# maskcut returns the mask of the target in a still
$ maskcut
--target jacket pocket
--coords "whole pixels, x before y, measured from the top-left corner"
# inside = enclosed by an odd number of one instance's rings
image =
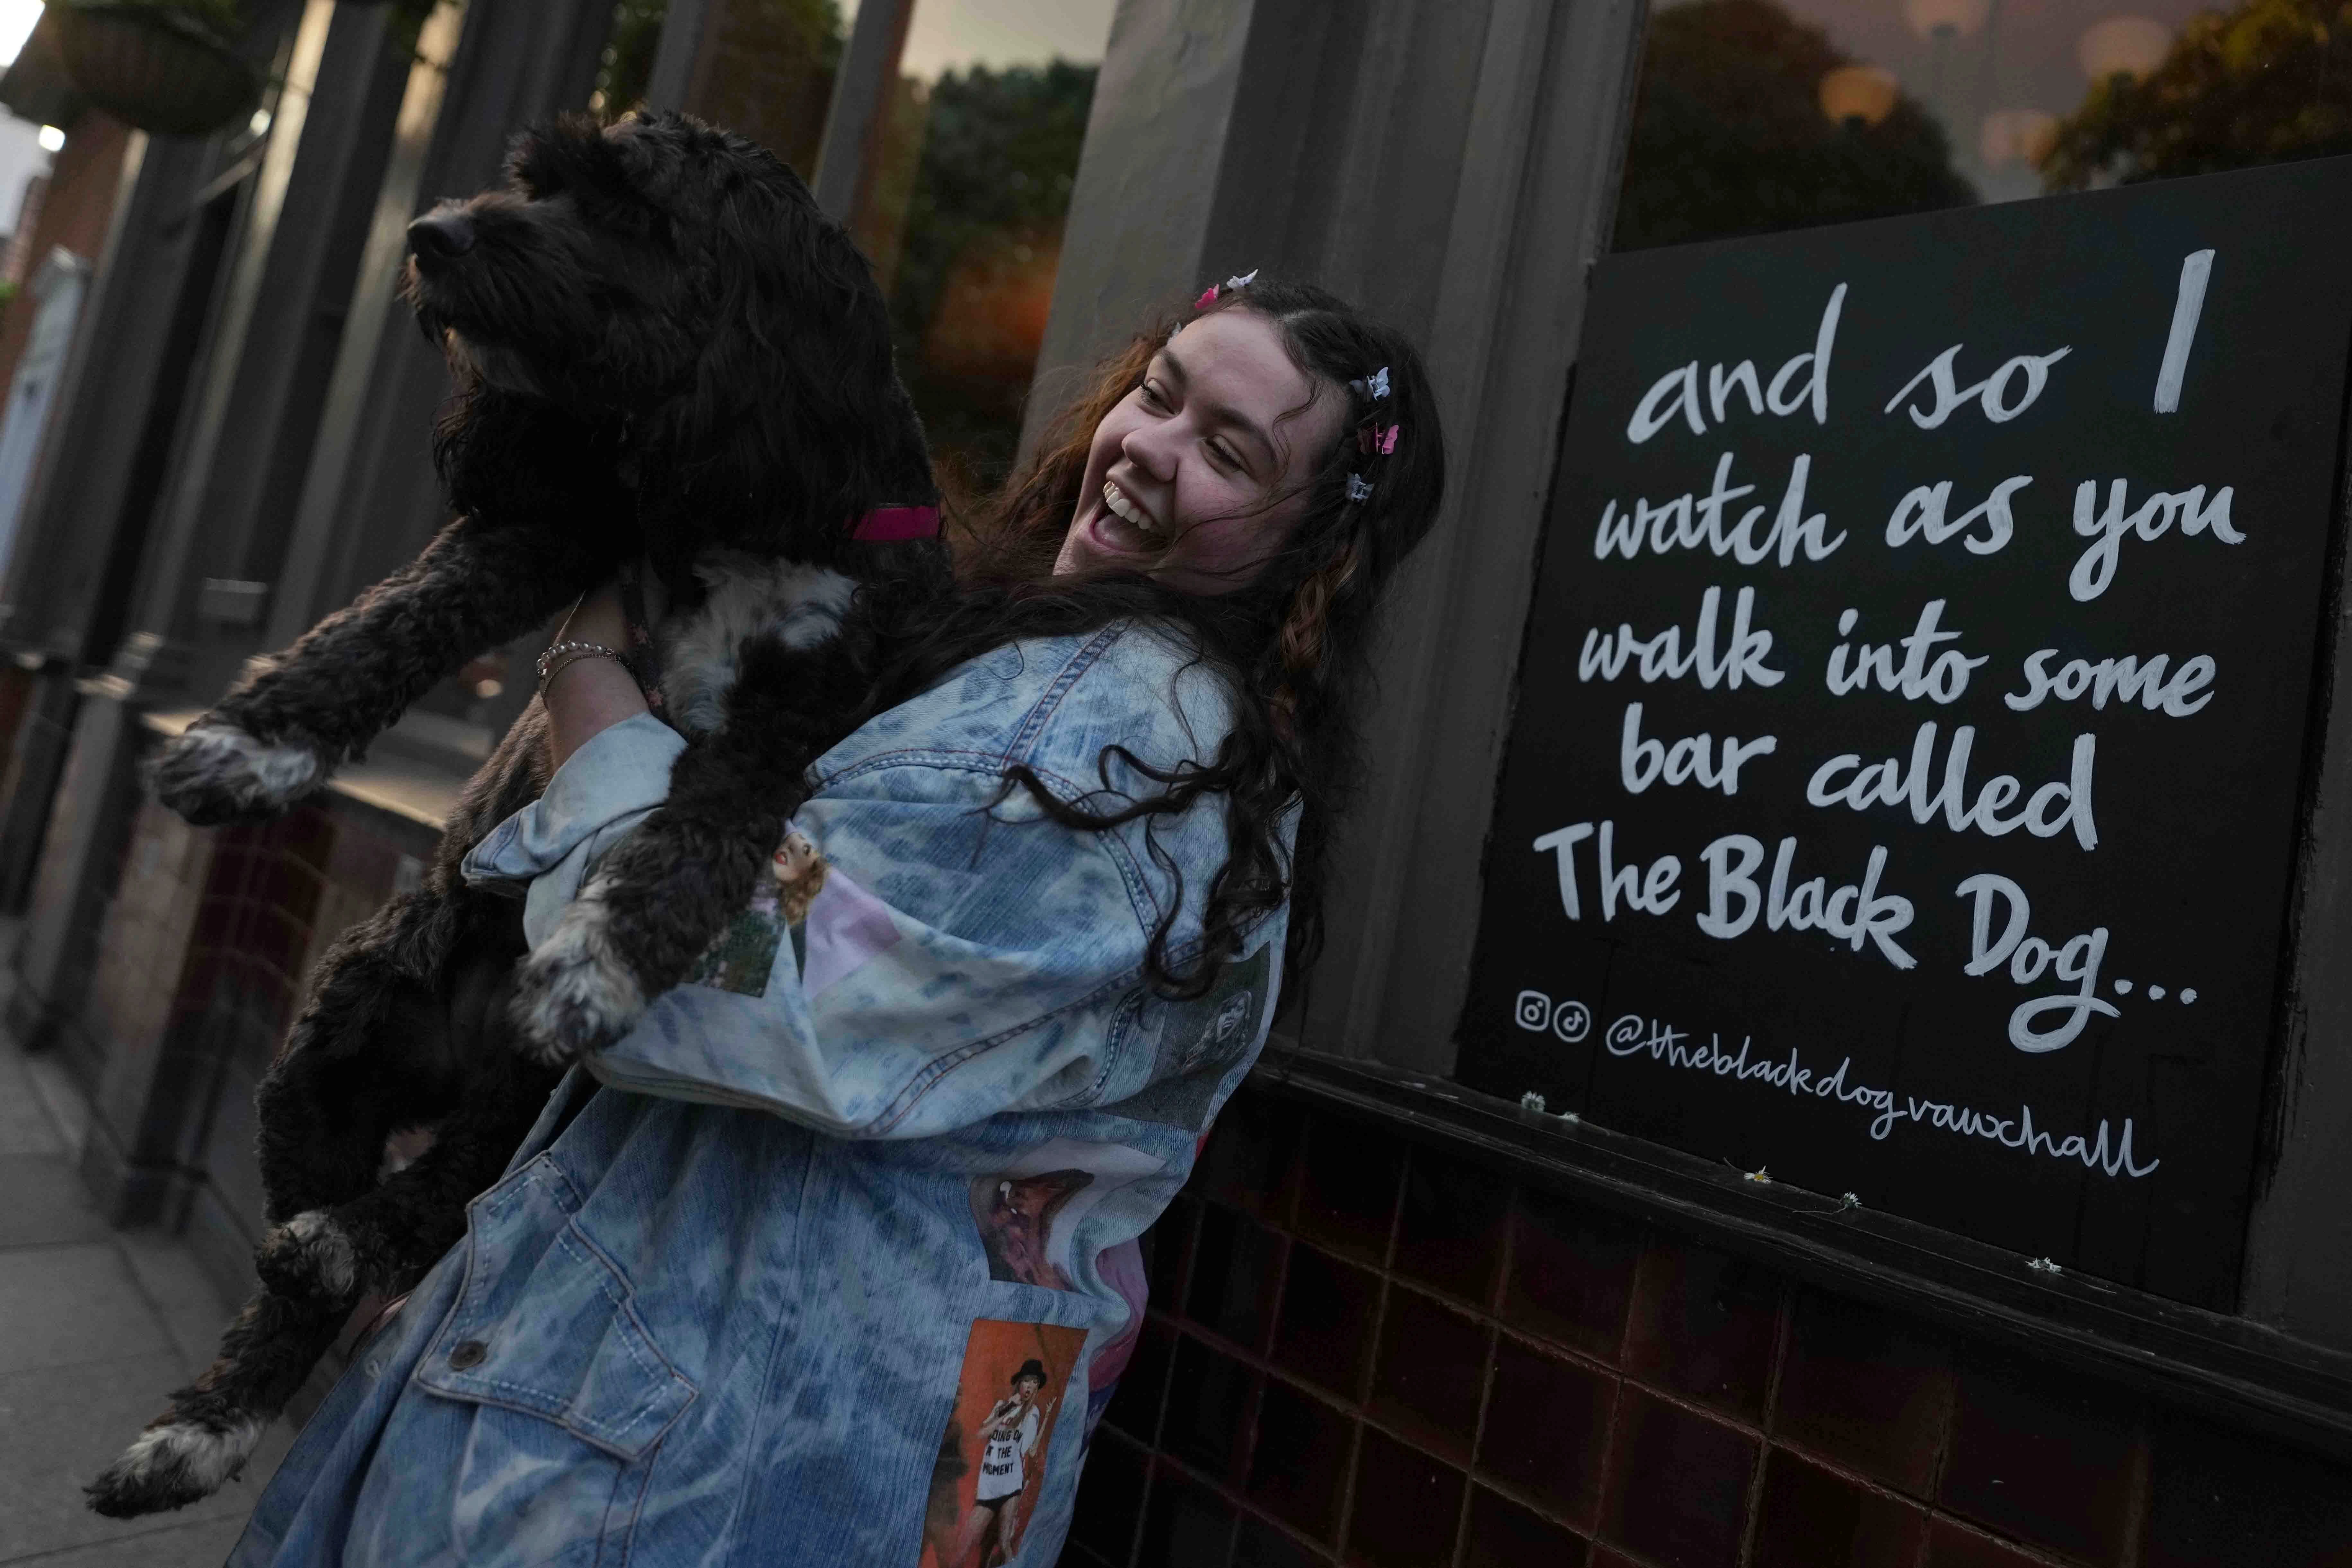
[[[458,1302],[415,1373],[415,1383],[436,1394],[536,1415],[628,1464],[646,1455],[698,1395],[698,1389],[662,1355],[633,1307],[629,1284],[614,1263],[572,1224],[580,1198],[551,1157],[542,1153],[474,1202],[466,1282]]]

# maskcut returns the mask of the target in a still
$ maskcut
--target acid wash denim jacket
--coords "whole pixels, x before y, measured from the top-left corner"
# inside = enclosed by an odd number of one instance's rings
[[[1171,818],[1096,832],[1055,824],[1003,775],[1024,762],[1066,800],[1099,790],[1098,758],[1114,743],[1159,766],[1213,757],[1231,721],[1227,698],[1164,631],[1121,622],[1092,634],[1017,643],[977,658],[826,753],[763,892],[633,1033],[569,1074],[502,1180],[470,1205],[468,1232],[354,1359],[262,1496],[231,1564],[677,1567],[782,1563],[883,1568],[1051,1567],[1061,1550],[1088,1435],[1139,1327],[1143,1280],[1135,1240],[1186,1179],[1201,1136],[1261,1048],[1279,979],[1286,914],[1264,920],[1204,997],[1171,1002],[1143,982],[1145,945],[1182,884],[1175,938],[1197,940],[1202,895],[1227,853],[1221,796]],[[649,716],[600,732],[558,770],[542,799],[495,829],[468,861],[470,879],[527,887],[526,934],[543,940],[596,857],[664,797],[680,737]],[[1111,787],[1156,792],[1114,761]]]

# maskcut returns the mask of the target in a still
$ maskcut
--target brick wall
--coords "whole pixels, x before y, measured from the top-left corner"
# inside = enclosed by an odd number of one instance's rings
[[[1332,1118],[1265,1089],[1246,1089],[1223,1117],[1194,1181],[1151,1237],[1152,1308],[1138,1352],[1096,1437],[1064,1568],[1300,1568],[1333,1563],[1382,1568],[2233,1568],[2352,1564],[2352,1472],[1901,1315],[1803,1287],[1766,1269],[1420,1149],[1385,1128]]]

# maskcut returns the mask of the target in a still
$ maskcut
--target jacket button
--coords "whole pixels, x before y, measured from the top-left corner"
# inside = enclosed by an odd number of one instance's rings
[[[468,1340],[458,1344],[449,1352],[448,1364],[453,1370],[466,1371],[480,1364],[487,1357],[487,1346],[478,1340]]]

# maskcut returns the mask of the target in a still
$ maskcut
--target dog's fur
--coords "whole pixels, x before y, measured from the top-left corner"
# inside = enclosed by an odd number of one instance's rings
[[[195,1501],[234,1473],[364,1296],[398,1294],[463,1235],[466,1201],[495,1179],[543,1104],[560,1065],[626,1032],[649,998],[676,984],[753,892],[803,795],[805,766],[862,716],[888,631],[949,585],[938,542],[858,542],[850,526],[875,507],[937,500],[919,421],[892,367],[887,313],[863,258],[782,164],[745,140],[667,114],[610,128],[567,121],[520,140],[505,186],[420,219],[406,290],[426,333],[445,348],[460,389],[436,447],[457,520],[412,564],[312,630],[161,752],[152,779],[164,802],[198,824],[266,816],[297,803],[465,659],[527,634],[629,558],[647,559],[673,596],[663,637],[669,714],[694,742],[675,767],[668,802],[604,860],[550,941],[526,957],[517,900],[465,885],[458,865],[494,825],[541,794],[551,773],[545,713],[535,700],[463,795],[420,890],[396,899],[335,944],[257,1097],[269,1233],[256,1257],[264,1289],[226,1332],[220,1356],[89,1489],[98,1511],[128,1516]],[[385,1160],[387,1138],[429,1125],[432,1146],[404,1167]]]

